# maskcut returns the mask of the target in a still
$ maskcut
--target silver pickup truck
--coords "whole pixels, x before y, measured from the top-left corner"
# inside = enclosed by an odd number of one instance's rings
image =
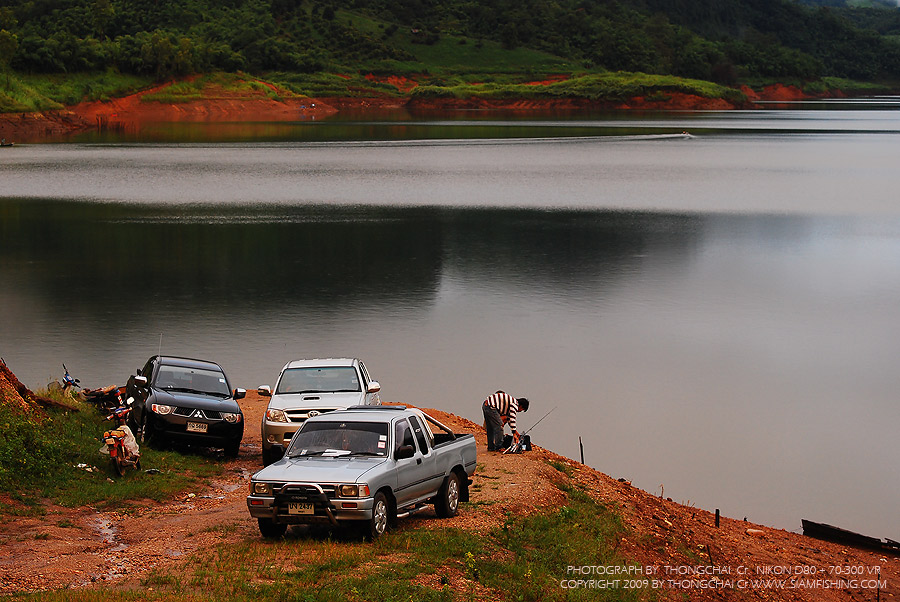
[[[468,501],[468,489],[476,467],[476,444],[473,434],[458,434],[418,409],[401,406],[354,406],[347,409],[309,418],[292,438],[283,458],[251,476],[247,503],[251,516],[257,518],[263,537],[281,537],[290,524],[358,525],[371,538],[379,536],[398,519],[433,504],[438,517],[449,517],[458,513],[459,501]]]

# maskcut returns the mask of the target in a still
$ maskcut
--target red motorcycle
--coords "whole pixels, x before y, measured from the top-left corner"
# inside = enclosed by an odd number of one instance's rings
[[[113,471],[120,476],[124,476],[127,468],[132,467],[141,471],[140,455],[138,444],[127,422],[132,410],[130,405],[113,409],[107,420],[115,420],[117,428],[104,432],[103,439],[105,446],[100,452],[110,455],[110,460]]]

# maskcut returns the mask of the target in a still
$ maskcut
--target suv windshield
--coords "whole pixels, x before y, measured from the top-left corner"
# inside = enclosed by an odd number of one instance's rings
[[[387,423],[321,421],[323,422],[306,422],[293,438],[287,453],[288,457],[311,456],[386,456],[388,427]]]
[[[178,366],[161,365],[157,374],[154,385],[157,388],[169,391],[178,391],[200,393],[228,397],[230,393],[225,376],[222,372],[197,368],[190,368]]]
[[[356,371],[351,365],[344,367],[325,367],[293,368],[284,371],[277,386],[276,394],[318,393],[341,392],[357,392],[361,390]]]

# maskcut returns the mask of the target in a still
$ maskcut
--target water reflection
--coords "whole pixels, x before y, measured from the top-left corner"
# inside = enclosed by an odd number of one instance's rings
[[[58,320],[85,299],[83,310],[116,319],[147,311],[162,299],[184,299],[186,311],[238,305],[251,298],[255,307],[301,305],[314,309],[342,307],[359,303],[387,307],[397,303],[413,306],[433,304],[447,260],[465,279],[500,287],[519,286],[565,296],[603,289],[641,263],[649,245],[676,254],[691,242],[687,235],[696,233],[702,221],[697,216],[644,215],[614,212],[561,211],[557,212],[310,206],[210,206],[128,205],[57,201],[0,200],[0,257],[4,271],[27,276],[26,288],[38,295],[36,301],[56,308]]]
[[[315,307],[339,307],[359,302],[388,305],[401,298],[406,301],[432,296],[441,270],[442,229],[428,213],[354,209],[238,207],[177,209],[170,206],[139,206],[44,201],[0,203],[3,235],[0,250],[6,270],[28,265],[28,287],[63,315],[85,299],[84,312],[99,312],[114,320],[150,311],[155,304],[182,298],[186,313],[242,304],[242,300],[252,297],[255,307],[287,303]]]

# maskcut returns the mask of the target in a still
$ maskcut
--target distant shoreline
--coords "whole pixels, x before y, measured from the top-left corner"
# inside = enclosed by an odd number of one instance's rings
[[[139,132],[144,124],[170,122],[200,122],[213,123],[298,121],[327,118],[339,113],[363,115],[367,112],[404,109],[419,113],[458,111],[494,111],[520,114],[569,111],[576,112],[592,110],[645,111],[731,110],[752,108],[755,101],[794,101],[812,98],[795,86],[773,85],[758,92],[744,86],[741,91],[750,101],[740,104],[721,98],[708,98],[676,91],[657,94],[652,97],[637,96],[624,101],[591,99],[574,97],[502,98],[426,98],[414,96],[324,97],[319,99],[294,97],[277,100],[263,97],[213,97],[183,102],[164,102],[142,99],[145,95],[155,92],[160,88],[106,101],[83,102],[63,109],[38,112],[0,114],[0,136],[11,142],[35,142],[63,137],[78,132],[97,130]]]

